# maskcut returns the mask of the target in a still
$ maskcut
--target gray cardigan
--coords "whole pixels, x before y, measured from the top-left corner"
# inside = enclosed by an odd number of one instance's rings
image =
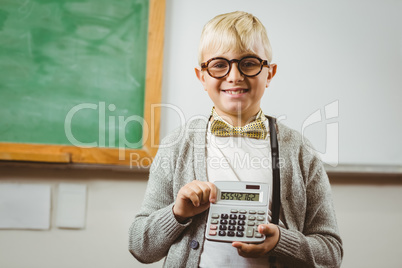
[[[172,210],[177,194],[181,187],[193,180],[206,181],[206,134],[208,118],[198,118],[189,122],[183,127],[164,138],[152,164],[145,197],[140,211],[137,215],[129,231],[129,250],[138,261],[145,263],[157,262],[166,256],[164,267],[198,267],[203,245],[207,211],[195,216],[185,224],[178,223],[173,214]],[[280,238],[278,244],[269,254],[276,257],[278,262],[290,267],[339,267],[342,259],[343,253],[342,243],[339,234],[331,196],[330,184],[322,163],[311,149],[311,144],[302,141],[301,134],[279,123],[278,130],[279,153],[281,161],[281,217],[284,221],[286,228],[280,227]]]

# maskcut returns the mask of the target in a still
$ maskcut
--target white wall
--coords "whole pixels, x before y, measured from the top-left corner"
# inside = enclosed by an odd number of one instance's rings
[[[373,268],[377,267],[392,268],[402,267],[402,260],[400,257],[402,253],[402,247],[399,245],[402,238],[402,175],[392,176],[360,174],[361,175],[337,176],[330,176],[335,208],[345,253],[342,268]]]
[[[52,186],[52,206],[51,229],[44,231],[22,230],[0,230],[0,268],[87,268],[94,267],[101,268],[120,267],[161,267],[161,264],[144,265],[135,260],[128,250],[128,230],[135,215],[139,210],[145,190],[147,178],[147,173],[132,173],[103,170],[67,169],[54,169],[50,167],[8,166],[0,165],[0,183],[23,183],[46,184]],[[57,212],[57,188],[59,183],[73,183],[86,184],[88,188],[87,200],[87,207],[86,228],[82,230],[62,229],[55,227],[55,216]]]
[[[127,250],[128,229],[141,204],[146,186],[147,173],[119,172],[100,170],[74,170],[54,169],[50,167],[4,166],[3,163],[0,167],[0,183],[38,183],[52,185],[53,195],[52,222],[54,226],[54,216],[57,210],[56,202],[57,198],[56,191],[58,183],[82,183],[88,185],[87,224],[85,230],[63,230],[53,226],[47,231],[9,230],[0,230],[0,268],[80,268],[97,267],[101,268],[120,267],[162,267],[162,262],[149,265],[139,264]],[[342,268],[375,268],[379,267],[394,268],[402,267],[402,248],[399,243],[402,239],[402,176],[363,175],[346,176],[331,176],[334,201],[340,230],[344,245],[345,254]]]
[[[274,50],[274,60],[278,65],[278,73],[263,101],[264,112],[279,116],[287,116],[285,123],[299,130],[304,120],[312,113],[335,100],[339,100],[339,116],[335,121],[340,123],[339,156],[342,163],[391,164],[400,165],[402,161],[400,137],[402,133],[400,119],[401,80],[395,77],[401,72],[401,1],[360,0],[356,1],[304,1],[290,0],[286,1],[192,0],[167,0],[166,36],[163,91],[163,103],[179,107],[186,119],[199,114],[208,114],[212,105],[192,71],[197,64],[196,53],[200,31],[204,23],[217,14],[235,10],[250,11],[259,17],[267,27]],[[48,231],[0,230],[0,267],[11,268],[38,267],[42,268],[65,267],[83,268],[92,267],[161,267],[161,263],[146,265],[139,264],[127,250],[128,228],[141,203],[146,185],[147,174],[141,173],[78,169],[60,169],[48,167],[10,166],[3,163],[0,167],[0,182],[52,184],[53,194],[53,224],[57,197],[55,189],[62,182],[83,183],[88,185],[87,224],[85,230],[64,230],[53,227]],[[402,230],[402,176],[361,176],[331,178],[338,221],[345,248],[343,268],[402,267]],[[177,113],[173,109],[163,108],[161,137],[180,124]],[[326,150],[322,139],[325,134],[325,124],[316,124],[306,132],[319,150]],[[372,121],[382,118],[381,131],[371,126]],[[384,141],[376,143],[383,133]],[[182,69],[174,73],[178,66]]]
[[[323,159],[329,161],[339,159],[339,164],[391,165],[402,166],[402,126],[400,118],[402,114],[402,81],[400,77],[402,68],[402,1],[366,0],[339,0],[335,1],[305,0],[274,1],[270,0],[205,0],[201,1],[187,0],[167,0],[166,35],[163,92],[163,102],[178,107],[186,119],[196,115],[209,115],[212,104],[194,73],[194,67],[198,66],[197,59],[198,42],[203,25],[210,19],[216,15],[237,10],[250,12],[258,17],[266,27],[273,49],[273,62],[278,63],[278,71],[262,101],[262,107],[264,112],[281,118],[285,124],[300,131],[311,114],[320,110],[323,120],[304,128],[306,137],[312,141],[317,150],[326,155]],[[164,108],[162,118],[162,137],[180,124],[178,112],[170,108]],[[326,121],[324,107],[337,101],[338,117]],[[338,124],[339,134],[336,139],[337,130],[327,131],[334,136],[329,136],[327,145],[326,123]],[[333,144],[338,149],[333,152],[326,146]]]

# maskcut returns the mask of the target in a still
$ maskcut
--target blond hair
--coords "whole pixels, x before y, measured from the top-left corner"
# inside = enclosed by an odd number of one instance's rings
[[[253,49],[258,42],[261,42],[264,48],[264,51],[269,62],[272,60],[272,50],[265,27],[258,18],[248,13],[240,11],[233,12],[219,15],[210,20],[204,27],[201,36],[199,47],[198,57],[199,65],[203,60],[203,56],[206,50],[214,50],[223,53],[230,51],[241,52],[249,52],[256,53]]]

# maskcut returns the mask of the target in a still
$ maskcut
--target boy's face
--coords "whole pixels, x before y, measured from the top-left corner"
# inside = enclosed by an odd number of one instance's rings
[[[259,112],[260,108],[260,102],[265,90],[276,72],[276,64],[271,64],[269,68],[263,66],[261,73],[254,77],[247,77],[242,75],[239,71],[237,63],[232,63],[232,67],[229,73],[224,78],[215,78],[210,76],[207,71],[202,71],[196,67],[196,75],[201,82],[215,106],[217,113],[225,119],[233,120],[228,123],[237,124],[241,123],[237,121],[240,117],[242,124],[249,120]],[[229,60],[236,59],[240,59],[246,56],[256,56],[264,60],[268,59],[266,58],[262,44],[260,44],[254,48],[256,54],[248,52],[241,53],[232,51],[223,54],[219,54],[214,51],[207,51],[203,56],[203,62],[215,57],[222,57]]]

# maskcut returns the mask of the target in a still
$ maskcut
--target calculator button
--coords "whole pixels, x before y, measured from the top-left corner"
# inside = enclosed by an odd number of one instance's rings
[[[245,225],[245,221],[243,220],[239,220],[238,223],[238,225]]]
[[[246,218],[246,216],[244,215],[239,215],[239,219],[241,220],[245,220]]]
[[[249,214],[256,214],[256,211],[255,210],[251,210],[250,209]]]
[[[230,217],[230,219],[237,219],[237,215],[233,214],[231,214]]]
[[[236,225],[236,220],[229,220],[229,224],[232,225]]]
[[[245,234],[241,231],[237,231],[236,234],[237,237],[243,237],[244,235]]]
[[[266,213],[263,211],[259,210],[257,213],[260,215],[264,215]]]
[[[229,222],[225,219],[221,219],[223,220],[220,220],[220,224],[223,224],[224,225],[228,223]]]
[[[210,230],[209,233],[210,236],[216,236],[217,232],[218,231],[212,230]]]
[[[240,210],[239,213],[244,214],[248,213],[247,212],[246,210]]]
[[[251,221],[249,221],[247,225],[250,226],[255,226],[255,222]]]
[[[244,231],[245,230],[244,226],[237,226],[237,231]]]
[[[262,238],[263,236],[263,235],[257,232],[255,234],[255,238]]]
[[[221,214],[221,218],[224,219],[228,219],[228,214]]]
[[[225,225],[220,225],[219,230],[227,230],[227,226]]]
[[[215,225],[210,225],[210,230],[217,230],[217,227],[219,226]]]
[[[252,238],[254,235],[254,228],[252,227],[247,227],[246,234],[247,237]]]
[[[211,218],[216,219],[220,218],[219,217],[219,214],[215,213],[214,212],[211,216]]]
[[[224,231],[219,231],[218,235],[219,233],[219,236],[226,236],[226,232]]]
[[[233,236],[231,237],[235,236],[235,232],[233,231],[228,231],[227,235],[229,236]]]
[[[212,219],[211,222],[211,224],[218,224],[219,222],[220,221],[216,219]]]
[[[236,209],[231,209],[231,213],[238,213],[238,210]]]
[[[265,217],[261,216],[257,216],[257,220],[260,221],[264,221],[265,219]]]
[[[249,216],[248,219],[251,220],[255,220],[257,218],[254,216]]]

